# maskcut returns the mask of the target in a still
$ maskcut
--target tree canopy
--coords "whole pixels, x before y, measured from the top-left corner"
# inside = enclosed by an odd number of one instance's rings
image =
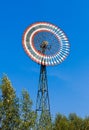
[[[32,109],[32,101],[30,97],[30,96],[27,91],[23,90],[22,93],[22,97],[17,98],[16,93],[10,81],[7,76],[4,76],[1,81],[0,90],[0,129],[3,130],[24,130],[24,129],[28,130],[34,126],[34,123],[36,118],[35,113]]]
[[[19,97],[17,97],[16,93],[12,85],[10,80],[9,80],[7,76],[3,76],[2,80],[1,78],[0,91],[0,130],[34,130],[32,129],[37,130],[35,126],[36,126],[37,120],[38,115],[36,115],[34,110],[32,110],[32,105],[33,105],[32,101],[30,97],[30,95],[26,90],[22,90],[22,95]],[[42,121],[43,124],[41,124],[46,126],[44,128],[40,128],[43,126],[39,126],[40,130],[89,130],[89,117],[82,118],[78,116],[74,113],[70,113],[68,117],[65,116],[59,113],[58,113],[55,118],[53,122],[50,122],[50,120],[47,115],[47,114],[41,116],[45,116],[45,121],[46,122]]]

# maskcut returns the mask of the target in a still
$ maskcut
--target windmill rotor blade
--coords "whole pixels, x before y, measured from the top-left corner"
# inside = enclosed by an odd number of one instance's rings
[[[70,47],[68,39],[64,32],[58,27],[50,23],[46,22],[37,22],[39,23],[35,23],[29,26],[24,33],[23,38],[23,42],[22,40],[23,46],[24,48],[29,57],[36,62],[40,64],[46,65],[47,66],[59,64],[63,62],[65,60],[69,53]]]

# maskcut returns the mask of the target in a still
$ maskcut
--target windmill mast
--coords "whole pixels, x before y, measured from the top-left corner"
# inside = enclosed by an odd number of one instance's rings
[[[51,119],[50,108],[49,97],[48,90],[48,86],[47,75],[46,66],[41,64],[40,69],[39,81],[38,90],[37,96],[36,107],[36,112],[38,116],[36,128],[37,130],[41,130],[39,129],[41,128],[45,130],[47,123],[47,122],[50,123],[50,130],[51,128]],[[41,45],[40,46],[42,53],[45,54],[45,50],[47,49],[48,43],[47,41],[43,41]]]

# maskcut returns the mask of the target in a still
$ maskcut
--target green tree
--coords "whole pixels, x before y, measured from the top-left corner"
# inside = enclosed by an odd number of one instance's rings
[[[64,116],[60,114],[57,114],[55,119],[54,126],[53,130],[68,130],[69,127],[67,118]]]
[[[82,130],[82,127],[83,119],[79,117],[74,113],[69,114],[69,118],[68,116],[69,122],[69,130]],[[84,129],[83,128],[83,130],[84,130]]]
[[[32,109],[32,101],[30,97],[30,96],[26,90],[23,90],[22,93],[22,98],[21,102],[20,106],[21,104],[20,110],[21,116],[20,114],[21,120],[20,129],[23,130],[29,130],[34,127],[35,123],[36,115],[34,111]]]
[[[86,117],[83,121],[82,125],[82,129],[80,130],[89,130],[89,117]]]
[[[7,77],[8,76],[4,76],[1,81],[1,88],[0,86],[1,92],[0,107],[0,118],[1,122],[0,126],[1,124],[1,129],[4,130],[19,130],[19,107],[18,98],[17,100],[15,92],[14,90],[11,84],[11,83]]]
[[[0,86],[0,130],[1,128],[2,121],[3,113],[2,109],[3,107],[2,97],[1,90],[1,84]]]

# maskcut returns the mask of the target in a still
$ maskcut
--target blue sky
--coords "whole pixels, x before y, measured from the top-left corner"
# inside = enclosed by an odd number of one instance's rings
[[[60,112],[61,113],[67,115],[72,112],[76,113],[82,117],[89,115],[89,1],[87,0],[61,0],[63,1],[57,0],[17,0],[13,1],[9,0],[7,1],[5,0],[0,2],[0,77],[2,77],[3,73],[6,73],[10,79],[18,95],[20,95],[22,88],[26,88],[29,92],[33,101],[35,109],[35,105],[37,90],[39,75],[40,66],[30,59],[25,53],[22,46],[22,36],[25,29],[31,24],[35,22],[42,21],[47,21],[52,23],[62,28],[67,35],[69,39],[71,47],[70,54],[66,60],[62,64],[52,67],[47,67],[48,78],[49,90],[51,110],[52,116],[54,117],[56,113]]]

